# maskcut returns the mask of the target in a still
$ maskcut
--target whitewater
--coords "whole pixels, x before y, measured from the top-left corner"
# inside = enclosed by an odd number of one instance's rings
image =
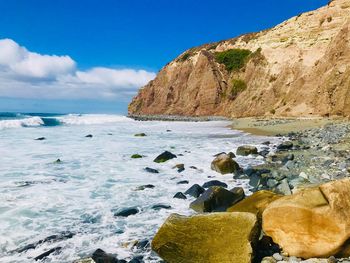
[[[38,262],[33,259],[47,250],[57,247],[61,249],[47,257],[44,262],[72,262],[77,259],[89,256],[95,250],[99,248],[117,255],[119,259],[129,260],[135,256],[143,256],[144,262],[160,262],[159,258],[148,249],[142,250],[133,246],[135,241],[150,240],[167,217],[172,213],[188,215],[195,213],[189,209],[189,203],[195,199],[180,200],[172,197],[178,192],[184,192],[192,185],[196,183],[201,185],[205,182],[216,179],[227,183],[230,189],[241,185],[249,195],[248,180],[236,180],[230,175],[221,175],[211,170],[210,165],[214,155],[220,152],[235,152],[238,146],[246,144],[257,146],[260,150],[267,146],[261,144],[267,140],[277,143],[277,138],[250,135],[230,129],[228,121],[196,122],[162,122],[158,121],[146,122],[135,121],[124,116],[112,115],[88,115],[72,114],[68,115],[50,114],[0,114],[0,262]],[[34,248],[19,252],[21,248],[53,235],[58,235],[65,232],[73,233],[69,238],[40,243]],[[244,169],[249,166],[263,163],[263,158],[250,156],[235,158]],[[152,162],[155,157],[167,149],[178,157],[161,164]],[[116,212],[128,207],[136,207],[140,210],[138,214],[123,218],[113,216]],[[155,210],[151,207],[158,204],[169,205],[170,209]],[[181,163],[185,165],[185,171],[180,173],[172,167]],[[138,186],[153,184],[154,188],[137,191]],[[147,173],[145,166],[159,170],[158,174]],[[142,159],[131,159],[132,154],[144,155]],[[146,137],[134,137],[138,133],[146,133]],[[186,179],[189,184],[177,184]],[[91,139],[85,135],[92,135]]]

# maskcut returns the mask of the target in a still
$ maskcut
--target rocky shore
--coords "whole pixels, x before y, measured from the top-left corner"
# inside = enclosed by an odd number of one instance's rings
[[[312,262],[317,263],[350,262],[350,250],[348,245],[350,224],[348,219],[350,215],[350,181],[349,177],[350,167],[350,123],[344,121],[322,122],[320,126],[294,132],[280,130],[278,136],[282,138],[281,143],[275,144],[266,141],[262,149],[247,145],[242,145],[233,153],[220,153],[213,157],[211,168],[220,174],[231,174],[235,180],[249,180],[251,194],[246,196],[243,189],[239,187],[228,189],[228,185],[218,180],[211,180],[201,186],[196,184],[189,187],[187,191],[177,193],[173,198],[186,199],[191,196],[197,198],[188,205],[196,213],[191,216],[172,214],[159,229],[153,240],[146,240],[135,243],[134,249],[151,249],[167,262],[262,262],[266,263],[287,262]],[[76,262],[127,262],[98,249],[91,257]],[[264,159],[265,163],[261,165],[241,168],[236,156],[253,156]],[[270,126],[293,123],[293,120],[265,120],[259,122],[261,126]],[[163,152],[153,162],[162,163],[177,157],[172,152]],[[119,212],[118,216],[128,216],[139,212],[131,209]],[[173,168],[181,172],[186,168],[180,164]],[[143,262],[142,258],[135,258],[128,262]],[[157,170],[149,168],[149,172],[156,174]],[[167,207],[160,207],[154,209],[167,209]]]
[[[193,122],[214,121],[225,121],[229,120],[228,118],[217,116],[191,116],[171,115],[147,115],[129,114],[128,117],[138,121],[180,121]]]

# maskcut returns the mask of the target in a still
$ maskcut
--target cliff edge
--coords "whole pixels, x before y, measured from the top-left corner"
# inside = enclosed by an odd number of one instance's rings
[[[317,10],[301,14],[286,21],[269,30],[243,35],[239,37],[190,49],[164,67],[155,78],[139,91],[130,104],[128,110],[129,114],[145,115],[219,116],[232,117],[273,116],[288,116],[292,117],[307,116],[327,116],[331,115],[350,116],[350,0],[333,0],[327,5]]]

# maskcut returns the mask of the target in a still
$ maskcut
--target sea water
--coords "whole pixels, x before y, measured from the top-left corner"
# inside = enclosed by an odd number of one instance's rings
[[[171,213],[189,215],[195,213],[189,209],[189,204],[194,198],[184,200],[172,198],[176,192],[183,192],[195,183],[202,184],[207,181],[216,179],[227,183],[230,189],[241,185],[249,195],[248,180],[236,180],[230,175],[221,175],[211,170],[210,165],[214,155],[220,152],[234,152],[238,146],[246,144],[254,145],[261,149],[265,146],[261,144],[267,140],[277,142],[277,138],[254,136],[230,129],[228,121],[198,122],[139,122],[122,116],[106,115],[7,114],[0,114],[0,262],[34,262],[35,257],[55,247],[61,247],[60,251],[46,258],[44,262],[70,262],[89,255],[98,248],[117,255],[119,259],[129,260],[134,256],[143,255],[145,262],[159,262],[157,256],[149,250],[138,250],[132,246],[137,240],[151,239],[164,221]],[[66,231],[70,231],[74,236],[68,239],[41,243],[35,248],[19,253],[14,250]],[[262,158],[252,156],[244,157],[237,156],[236,160],[243,167],[264,163]],[[171,151],[178,157],[161,164],[153,163],[154,158],[165,150]],[[125,207],[138,207],[140,213],[124,218],[114,216],[115,212]],[[170,205],[171,209],[153,210],[152,206],[158,204]],[[180,173],[172,167],[180,163],[185,164],[185,171]],[[155,188],[136,191],[138,186],[152,184]],[[145,166],[159,170],[158,174],[149,173],[144,170]],[[132,154],[144,155],[142,159],[131,159]],[[134,137],[135,133],[146,133],[146,137]],[[190,184],[176,184],[187,179]],[[46,140],[34,140],[43,136]],[[92,138],[84,137],[90,133]],[[55,162],[58,158],[62,162]]]

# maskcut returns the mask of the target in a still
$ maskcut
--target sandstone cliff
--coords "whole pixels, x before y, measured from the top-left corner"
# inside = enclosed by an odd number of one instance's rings
[[[350,116],[350,0],[332,0],[328,5],[317,10],[299,15],[290,19],[271,29],[246,35],[212,44],[208,44],[188,50],[163,68],[155,79],[142,88],[129,105],[129,114],[138,114],[145,115],[156,114],[198,116],[216,115],[230,117],[269,116],[324,116],[331,115]],[[231,67],[232,57],[230,62],[231,50],[233,54],[234,67]]]

